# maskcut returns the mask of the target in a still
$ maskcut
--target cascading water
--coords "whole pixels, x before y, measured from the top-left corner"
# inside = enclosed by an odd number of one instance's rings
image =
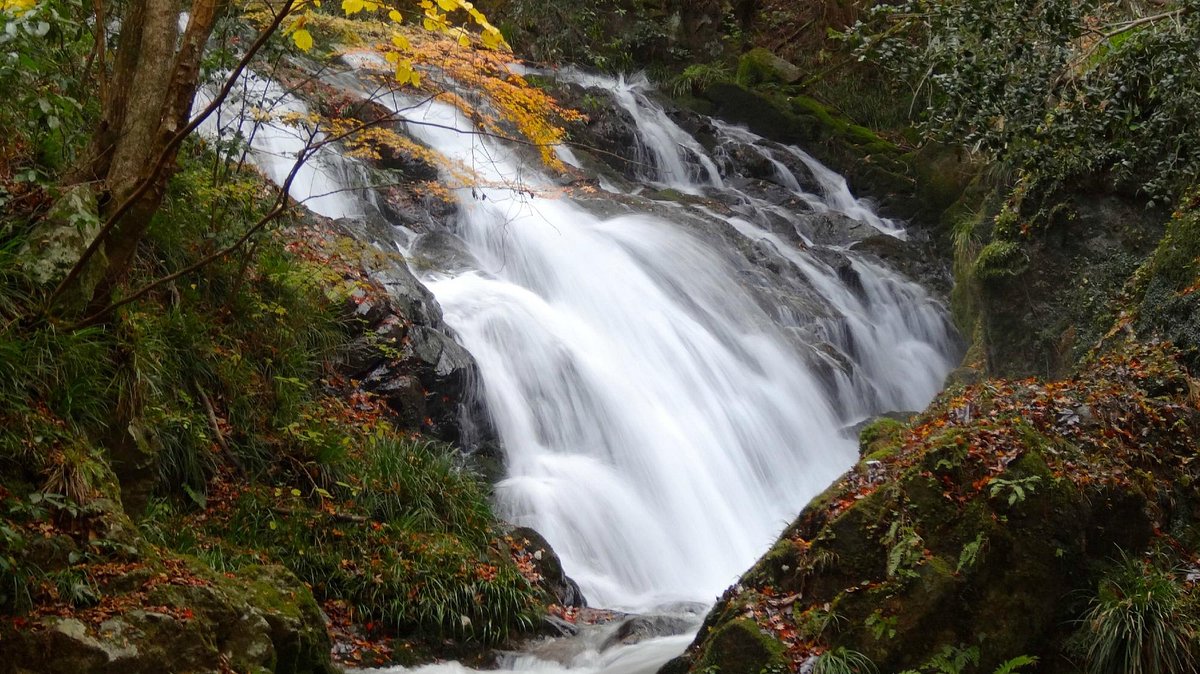
[[[385,97],[377,101],[405,114],[409,134],[451,160],[476,171],[480,184],[455,190],[461,213],[453,227],[474,262],[466,268],[428,272],[423,279],[442,305],[446,320],[479,363],[487,405],[506,450],[507,476],[496,488],[500,509],[510,520],[536,528],[550,541],[592,605],[646,612],[672,602],[707,602],[736,579],[806,502],[853,462],[856,447],[841,428],[877,411],[921,408],[938,391],[955,344],[940,307],[918,286],[839,245],[814,245],[808,219],[819,212],[895,235],[901,231],[851,195],[844,180],[798,149],[773,146],[744,130],[718,124],[721,145],[738,145],[770,160],[780,184],[805,206],[797,213],[732,186],[744,180],[679,126],[646,93],[644,81],[617,81],[575,74],[576,82],[607,89],[635,121],[645,163],[657,168],[645,181],[712,200],[687,206],[665,206],[625,195],[617,215],[598,215],[597,199],[530,197],[555,190],[555,183],[515,148],[473,132],[475,126],[450,104]],[[571,671],[651,672],[686,645],[688,637],[672,637],[603,652],[594,642],[570,659]],[[762,282],[750,254],[781,259],[786,269]],[[532,655],[507,661],[509,669],[550,672],[562,669]],[[415,671],[467,671],[452,663]],[[808,170],[802,182],[787,158]],[[772,291],[799,300],[775,303]],[[819,186],[819,194],[803,190],[804,180]]]
[[[321,147],[300,166],[296,166],[299,155],[312,145],[325,141],[326,135],[312,128],[308,118],[309,111],[306,104],[274,81],[247,70],[219,109],[201,124],[199,133],[218,142],[243,144],[254,163],[273,182],[282,185],[295,168],[290,195],[311,211],[330,218],[359,217],[364,214],[363,200],[356,196],[366,184],[363,167],[327,146]],[[197,112],[210,104],[214,92],[202,88],[197,94],[192,110]]]

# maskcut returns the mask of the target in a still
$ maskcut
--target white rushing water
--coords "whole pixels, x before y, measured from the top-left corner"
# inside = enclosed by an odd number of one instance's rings
[[[806,204],[811,213],[793,213],[732,188],[733,176],[647,94],[645,82],[572,75],[578,83],[606,88],[637,124],[640,157],[656,170],[642,177],[648,184],[739,203],[746,215],[725,215],[705,205],[660,207],[652,214],[622,207],[610,216],[573,199],[530,196],[555,184],[519,150],[473,132],[473,124],[449,104],[384,97],[379,102],[405,112],[409,134],[458,164],[476,169],[482,184],[456,190],[460,213],[452,228],[477,263],[472,269],[428,272],[423,279],[440,302],[447,322],[479,363],[486,402],[506,451],[507,476],[496,488],[502,515],[538,530],[549,540],[593,606],[648,612],[671,602],[710,602],[760,555],[801,507],[855,460],[855,444],[841,429],[871,413],[923,407],[939,389],[955,348],[942,310],[918,285],[835,245],[828,252],[848,261],[841,273],[805,244],[804,217],[829,212],[897,236],[903,231],[850,194],[846,181],[800,150],[766,143],[746,130],[717,124],[722,141],[751,147],[772,162],[780,184]],[[603,650],[587,643],[569,657],[546,659],[533,654],[508,659],[505,668],[535,672],[652,672],[686,646],[688,635]],[[819,316],[762,302],[761,291],[746,283],[747,258],[721,240],[725,236],[772,250],[788,265],[795,288],[821,307]],[[469,671],[454,663],[411,670],[449,673]],[[794,223],[795,231],[781,233],[768,216]],[[301,189],[328,189],[314,180]],[[256,158],[287,153],[256,151]],[[809,174],[795,174],[796,160]]]

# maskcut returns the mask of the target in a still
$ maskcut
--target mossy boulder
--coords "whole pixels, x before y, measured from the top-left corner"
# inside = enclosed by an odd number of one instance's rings
[[[699,662],[703,671],[713,667],[720,672],[761,672],[773,666],[778,667],[785,666],[784,649],[781,643],[764,634],[753,620],[742,618],[726,623],[712,633],[712,637],[699,657]]]
[[[870,455],[810,504],[768,553],[720,598],[689,650],[663,672],[758,671],[782,658],[786,666],[800,668],[829,650],[846,649],[863,654],[885,673],[919,668],[942,652],[970,650],[982,673],[1020,655],[1039,656],[1045,672],[1076,671],[1069,639],[1088,603],[1081,593],[1095,587],[1104,566],[1123,550],[1132,555],[1193,540],[1200,527],[1195,517],[1200,499],[1191,487],[1200,473],[1192,464],[1200,431],[1200,415],[1189,392],[1197,384],[1174,350],[1129,344],[1090,363],[1086,372],[1055,382],[992,380],[950,391],[911,423],[881,419],[863,430],[862,440]]]
[[[331,645],[322,615],[309,590],[288,571],[278,566],[246,567],[236,574],[218,575],[196,560],[172,559],[146,573],[138,566],[108,580],[111,584],[99,605],[75,612],[61,611],[6,623],[0,629],[6,656],[0,664],[2,674],[104,672],[131,674],[142,672],[242,672],[288,674],[334,674],[330,658]],[[130,591],[119,595],[112,589],[127,584]]]
[[[752,87],[759,84],[768,83],[775,83],[792,84],[801,79],[803,73],[798,67],[764,48],[758,47],[747,52],[740,57],[737,73],[737,82],[743,86]]]

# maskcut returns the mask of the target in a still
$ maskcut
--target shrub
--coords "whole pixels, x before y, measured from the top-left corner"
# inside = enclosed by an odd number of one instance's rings
[[[1194,602],[1173,572],[1159,568],[1149,560],[1124,555],[1113,571],[1101,581],[1098,594],[1092,601],[1078,636],[1085,654],[1087,672],[1094,674],[1189,674],[1197,670],[1197,640],[1200,635],[1200,627]]]

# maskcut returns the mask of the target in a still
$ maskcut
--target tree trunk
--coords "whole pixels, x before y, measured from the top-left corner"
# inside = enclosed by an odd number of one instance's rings
[[[126,209],[104,240],[105,256],[96,256],[88,263],[99,268],[82,275],[101,278],[88,303],[92,309],[106,306],[114,289],[122,282],[132,265],[138,246],[160,204],[173,171],[177,147],[170,142],[187,123],[199,80],[202,54],[222,4],[221,0],[194,0],[190,8],[188,25],[180,39],[179,8],[174,0],[133,0],[122,26],[111,85],[100,125],[92,139],[86,167],[77,174],[77,179],[97,182],[103,186],[101,219],[107,220],[120,209]]]

